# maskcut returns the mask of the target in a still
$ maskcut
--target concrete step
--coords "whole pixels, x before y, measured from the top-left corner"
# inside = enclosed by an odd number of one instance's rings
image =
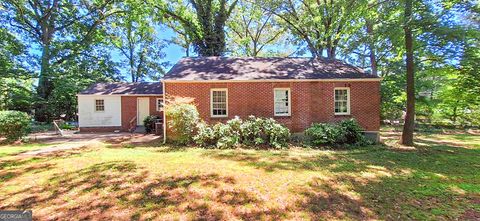
[[[145,133],[146,131],[145,127],[143,126],[137,126],[134,131],[134,133]]]

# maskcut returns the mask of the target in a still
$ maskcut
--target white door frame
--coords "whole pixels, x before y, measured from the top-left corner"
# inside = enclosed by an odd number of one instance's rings
[[[137,126],[142,125],[143,125],[143,119],[140,118],[140,106],[141,100],[147,100],[146,105],[147,103],[146,107],[147,111],[147,116],[149,115],[150,109],[150,101],[148,97],[138,97],[137,100]]]

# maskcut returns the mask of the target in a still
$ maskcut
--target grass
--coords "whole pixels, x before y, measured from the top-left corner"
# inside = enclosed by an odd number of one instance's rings
[[[0,146],[0,159],[3,157],[12,155],[16,155],[24,152],[36,150],[51,146],[53,144],[47,145],[49,144],[45,144],[35,143],[37,144],[33,144],[13,145],[6,145]]]
[[[387,144],[348,150],[337,151],[294,148],[287,150],[214,150],[191,148],[158,147],[104,144],[37,157],[25,157],[17,154],[27,149],[44,148],[49,145],[37,146],[0,147],[0,170],[0,210],[13,209],[33,209],[34,218],[44,220],[65,219],[95,219],[222,220],[242,219],[247,220],[330,220],[334,219],[349,220],[379,219],[384,220],[423,220],[480,219],[480,136],[462,133],[452,134],[418,134],[415,148],[404,148],[393,143],[399,137],[397,132],[383,131]],[[16,149],[9,152],[5,153],[5,149]]]

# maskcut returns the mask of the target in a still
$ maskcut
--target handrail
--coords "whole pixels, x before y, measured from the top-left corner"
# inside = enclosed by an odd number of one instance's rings
[[[135,124],[136,122],[137,116],[134,116],[129,122],[129,131],[132,132],[133,132],[136,126]]]
[[[135,116],[128,122],[131,124],[135,121],[137,117]]]
[[[61,122],[63,120],[54,120],[53,122],[56,134],[61,134],[59,135],[63,136],[63,130],[61,129],[60,128],[57,122],[57,121]]]

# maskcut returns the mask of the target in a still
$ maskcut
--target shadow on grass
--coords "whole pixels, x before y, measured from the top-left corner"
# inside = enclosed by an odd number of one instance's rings
[[[172,219],[176,216],[184,216],[199,220],[223,220],[233,218],[247,220],[259,220],[267,213],[271,217],[282,218],[286,213],[285,209],[268,207],[268,203],[259,198],[254,192],[241,188],[235,187],[236,182],[233,177],[223,176],[214,173],[208,174],[168,176],[160,176],[151,174],[143,168],[138,167],[131,161],[113,161],[93,165],[89,167],[65,174],[55,174],[44,184],[19,191],[13,195],[19,196],[18,200],[5,204],[6,198],[0,199],[1,205],[0,209],[31,209],[37,207],[43,208],[47,207],[51,209],[47,214],[37,213],[37,219],[61,219],[67,217],[74,219],[124,219],[128,217],[132,219]],[[73,203],[68,199],[74,199]]]
[[[0,182],[5,182],[17,177],[21,176],[27,173],[39,173],[50,170],[55,168],[56,164],[51,162],[53,160],[64,159],[76,156],[88,152],[93,151],[93,149],[85,148],[78,148],[74,149],[59,151],[55,151],[32,156],[16,156],[6,159],[0,159]]]
[[[347,219],[362,220],[376,218],[391,220],[400,219],[457,219],[463,216],[468,212],[467,217],[474,217],[480,214],[476,200],[480,199],[480,149],[471,149],[447,145],[443,142],[417,139],[422,144],[409,151],[399,150],[386,146],[373,146],[344,151],[331,151],[324,155],[312,150],[312,155],[298,156],[295,152],[277,155],[262,151],[249,152],[241,151],[211,151],[203,155],[216,160],[230,160],[268,172],[272,172],[284,170],[291,171],[319,171],[328,174],[329,179],[323,180],[313,179],[306,189],[302,186],[293,188],[293,192],[303,197],[297,206],[309,209],[309,213],[316,219]]]

